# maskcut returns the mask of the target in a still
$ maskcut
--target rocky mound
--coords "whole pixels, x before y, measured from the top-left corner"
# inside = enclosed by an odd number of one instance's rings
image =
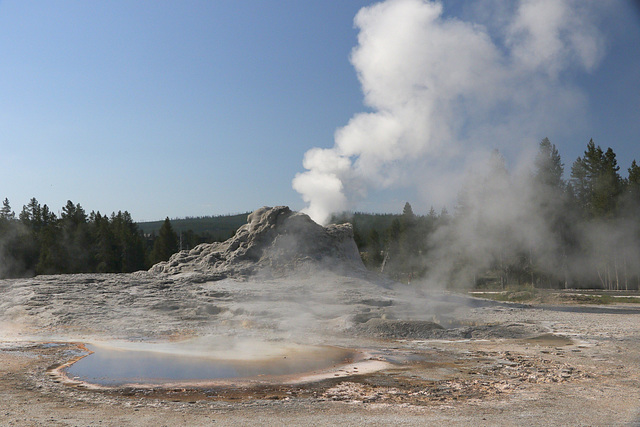
[[[333,225],[322,227],[305,214],[291,211],[287,206],[261,208],[248,215],[248,223],[240,228],[233,237],[224,242],[200,245],[189,251],[182,251],[174,255],[167,261],[156,264],[150,269],[151,273],[171,274],[188,273],[200,273],[213,280],[228,278],[242,278],[259,272],[277,276],[286,274],[304,267],[317,266],[360,270],[364,269],[354,238],[351,224]]]
[[[532,343],[552,343],[552,345],[567,345],[571,341],[548,333],[544,327],[532,324],[523,323],[495,324],[459,325],[455,327],[446,328],[435,322],[423,320],[399,320],[379,318],[372,318],[367,321],[356,325],[352,331],[360,335],[388,339],[515,339],[524,339]]]
[[[390,320],[378,318],[373,318],[362,324],[357,326],[356,331],[361,334],[383,338],[421,339],[437,337],[440,331],[445,331],[442,326],[434,322],[429,321],[403,320]]]

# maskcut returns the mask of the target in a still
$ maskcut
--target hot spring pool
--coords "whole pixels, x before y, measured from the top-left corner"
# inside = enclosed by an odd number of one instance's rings
[[[268,354],[264,357],[254,356],[249,359],[230,359],[138,349],[126,349],[95,345],[85,345],[90,353],[64,369],[67,377],[73,380],[104,386],[120,386],[132,384],[150,384],[187,383],[237,379],[254,379],[259,380],[330,369],[353,361],[356,354],[354,350],[325,346],[297,346],[283,349],[279,355]]]

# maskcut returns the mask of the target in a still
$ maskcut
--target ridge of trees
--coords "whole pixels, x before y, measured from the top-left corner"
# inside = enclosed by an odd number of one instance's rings
[[[194,216],[182,218],[174,218],[170,219],[172,226],[176,233],[182,234],[183,247],[187,246],[192,247],[201,242],[223,241],[231,237],[239,227],[246,223],[249,212],[246,213],[225,215],[207,216]],[[137,223],[140,230],[145,234],[157,233],[165,221],[146,221]]]
[[[208,233],[201,235],[189,230],[178,233],[172,229],[171,221],[167,217],[159,228],[145,234],[132,219],[128,211],[121,211],[106,216],[94,211],[87,214],[83,207],[70,201],[61,209],[59,218],[46,204],[42,205],[33,197],[17,216],[11,207],[9,200],[5,198],[0,209],[0,278],[22,277],[43,274],[94,273],[108,273],[131,272],[147,269],[157,262],[166,260],[180,249],[192,248],[198,244],[218,241]]]

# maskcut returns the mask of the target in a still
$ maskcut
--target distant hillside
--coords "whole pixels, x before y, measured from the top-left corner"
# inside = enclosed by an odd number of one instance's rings
[[[351,222],[358,231],[374,229],[381,230],[385,230],[390,227],[394,219],[399,219],[403,216],[399,214],[373,214],[371,213],[355,212],[349,222]]]
[[[395,219],[400,219],[402,215],[398,214],[388,214],[372,213],[356,212],[354,213],[346,213],[334,215],[331,219],[331,223],[336,223],[336,224],[348,222],[352,224],[356,234],[366,235],[371,229],[376,229],[379,233],[391,227],[391,225]]]
[[[191,231],[197,235],[204,237],[208,237],[209,241],[223,241],[231,237],[239,227],[247,223],[247,217],[250,212],[236,215],[209,216],[201,217],[190,217],[182,219],[171,219],[171,225],[176,233]],[[358,212],[333,216],[331,223],[336,223],[351,222],[354,226],[357,242],[358,240],[358,235],[365,236],[369,233],[371,229],[376,229],[381,233],[390,227],[393,220],[401,217],[401,215],[395,214],[373,214]],[[141,222],[137,223],[138,227],[146,234],[157,233],[164,221],[159,221]]]
[[[197,235],[206,236],[210,236],[215,240],[222,241],[232,236],[239,227],[247,223],[247,218],[249,212],[241,214],[233,215],[210,216],[198,217],[189,217],[181,219],[170,219],[172,227],[176,233],[191,231]],[[164,220],[159,221],[141,222],[137,223],[138,227],[146,234],[157,233],[161,226]]]

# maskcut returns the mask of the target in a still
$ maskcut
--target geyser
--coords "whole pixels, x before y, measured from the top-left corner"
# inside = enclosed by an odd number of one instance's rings
[[[200,245],[190,251],[183,251],[156,265],[147,273],[136,273],[137,284],[127,300],[136,307],[136,327],[142,325],[145,311],[153,318],[168,319],[182,331],[171,335],[172,342],[153,341],[130,342],[128,338],[115,342],[109,337],[88,346],[88,355],[66,364],[55,372],[78,382],[106,387],[188,384],[194,386],[208,384],[305,382],[369,372],[386,367],[386,361],[366,359],[364,352],[340,347],[341,336],[362,313],[375,317],[389,305],[386,289],[367,279],[370,275],[363,266],[349,224],[324,227],[314,222],[305,214],[293,212],[286,206],[261,208],[249,215],[247,223],[225,242]],[[188,329],[187,324],[194,325],[196,329]],[[155,329],[157,324],[147,324]]]
[[[464,173],[495,149],[522,158],[521,149],[536,140],[539,132],[572,136],[568,128],[578,129],[586,120],[584,112],[585,95],[579,87],[568,83],[573,73],[595,70],[604,55],[604,37],[596,25],[602,2],[582,2],[573,0],[494,2],[456,6],[442,2],[418,0],[386,0],[361,8],[353,22],[358,31],[358,42],[349,57],[360,83],[367,111],[355,114],[346,125],[336,130],[333,147],[311,148],[304,155],[303,172],[296,174],[292,184],[308,206],[303,210],[320,223],[328,222],[332,214],[357,208],[368,192],[393,188],[415,188],[427,205],[450,205],[464,181]],[[444,6],[465,9],[464,19],[447,14]]]

